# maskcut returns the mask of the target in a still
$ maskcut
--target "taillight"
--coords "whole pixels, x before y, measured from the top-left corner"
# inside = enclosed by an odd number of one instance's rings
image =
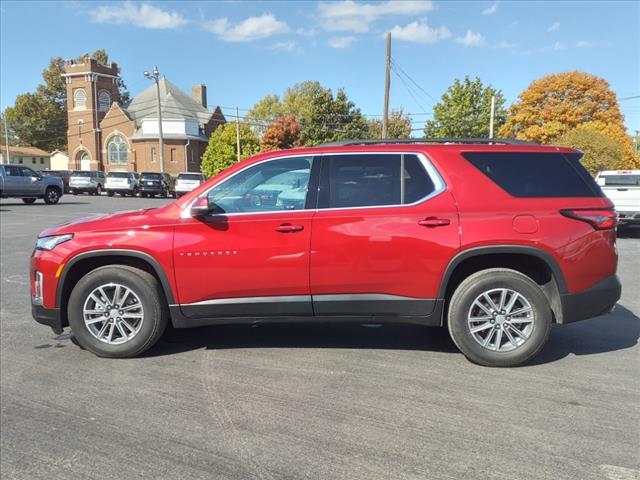
[[[566,217],[581,221],[588,223],[596,230],[603,230],[615,228],[617,221],[617,215],[614,209],[564,209],[559,212]]]

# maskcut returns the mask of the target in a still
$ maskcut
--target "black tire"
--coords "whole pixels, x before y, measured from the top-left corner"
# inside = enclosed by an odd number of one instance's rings
[[[114,196],[114,192],[110,190],[106,190],[108,191],[106,192],[108,197],[112,197]]]
[[[72,195],[77,196],[78,194],[79,193],[75,190],[73,188],[70,192]]]
[[[99,183],[93,195],[100,196],[102,192],[102,188],[100,184]]]
[[[111,358],[126,358],[138,356],[155,344],[162,335],[167,325],[169,316],[165,297],[157,280],[150,273],[128,266],[119,265],[100,267],[88,273],[77,282],[69,298],[68,311],[69,323],[75,337],[81,346],[99,356]],[[84,322],[83,315],[83,308],[85,300],[93,290],[100,286],[115,282],[130,288],[139,298],[144,310],[144,316],[140,329],[132,339],[120,344],[110,344],[99,340],[90,333]]]
[[[56,187],[46,187],[44,198],[44,202],[49,205],[54,205],[58,203],[62,195],[60,189]]]
[[[470,361],[481,365],[493,367],[511,367],[519,365],[534,357],[544,346],[548,338],[552,321],[552,313],[546,297],[538,285],[526,275],[514,270],[502,268],[493,268],[474,273],[464,280],[457,288],[451,298],[448,311],[448,326],[450,334],[455,344]],[[533,319],[530,333],[524,342],[512,350],[508,351],[495,351],[481,345],[474,337],[470,330],[468,319],[474,301],[484,292],[501,288],[510,289],[524,296],[530,305]],[[507,345],[507,336],[501,341],[497,341],[497,330],[496,337],[492,337],[495,343]],[[506,333],[505,327],[500,327],[496,321],[492,319],[491,324],[495,324],[496,329],[502,328]],[[493,328],[489,326],[490,332],[494,332]]]
[[[36,202],[36,198],[22,198],[22,200],[25,204],[30,205]]]

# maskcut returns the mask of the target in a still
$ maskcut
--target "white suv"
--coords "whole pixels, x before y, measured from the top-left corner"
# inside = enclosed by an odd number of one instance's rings
[[[176,196],[179,197],[191,191],[199,186],[204,183],[206,179],[204,175],[200,173],[193,173],[186,172],[178,174],[175,188],[176,192]]]
[[[107,175],[105,189],[108,196],[113,196],[116,192],[123,196],[127,195],[136,196],[138,192],[138,182],[139,174],[132,172],[111,172]]]
[[[617,171],[602,171],[597,174],[596,181],[606,195],[613,202],[618,213],[618,222],[620,226],[629,225],[640,225],[640,170],[621,170]]]

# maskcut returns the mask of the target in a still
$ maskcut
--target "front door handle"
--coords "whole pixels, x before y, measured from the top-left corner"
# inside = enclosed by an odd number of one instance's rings
[[[292,233],[301,231],[305,228],[301,225],[295,225],[287,223],[280,225],[276,227],[275,228],[276,231],[282,233]]]
[[[450,219],[446,218],[428,217],[428,218],[418,221],[419,225],[424,226],[430,228],[442,226],[446,226],[450,224]]]

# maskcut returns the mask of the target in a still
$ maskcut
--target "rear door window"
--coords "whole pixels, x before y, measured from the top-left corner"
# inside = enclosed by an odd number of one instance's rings
[[[462,156],[503,189],[514,197],[534,198],[563,197],[599,197],[603,195],[599,187],[580,163],[581,154],[568,154],[545,152],[490,152],[464,152]]]
[[[630,175],[601,175],[598,179],[601,185],[606,186],[616,186],[625,187],[636,186],[640,186],[640,175],[628,174]]]
[[[417,156],[410,154],[359,154],[357,155],[333,155],[324,157],[325,162],[320,204],[320,208],[349,208],[397,205],[415,203],[435,191],[435,185]]]

